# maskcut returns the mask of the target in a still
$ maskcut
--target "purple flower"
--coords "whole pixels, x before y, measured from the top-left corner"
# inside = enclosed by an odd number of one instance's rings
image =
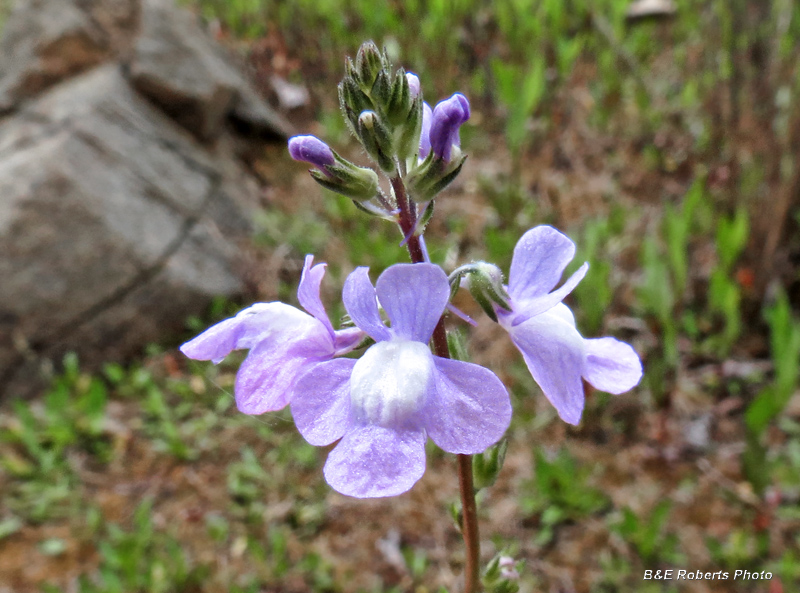
[[[473,364],[434,356],[427,345],[449,299],[449,285],[445,273],[436,264],[396,264],[380,275],[375,288],[370,282],[367,268],[357,268],[346,280],[343,295],[344,303],[353,321],[376,341],[359,360],[336,359],[315,366],[298,381],[291,407],[296,426],[311,445],[324,446],[341,439],[329,456],[323,470],[327,481],[339,493],[361,498],[393,496],[409,490],[425,471],[425,443],[429,435],[440,448],[452,453],[471,454],[481,452],[501,438],[510,421],[511,409],[508,393],[498,378],[489,370]],[[392,327],[387,327],[381,319],[376,296],[388,316]]]
[[[521,352],[531,374],[564,421],[575,425],[579,423],[584,405],[582,378],[600,390],[615,394],[622,393],[637,385],[642,375],[642,366],[638,356],[631,346],[613,338],[585,339],[578,333],[573,316],[569,308],[560,301],[578,285],[588,269],[586,262],[559,288],[554,290],[566,266],[574,257],[575,247],[570,239],[550,226],[538,226],[526,232],[516,245],[510,270],[508,290],[512,312],[497,308],[498,321],[509,333],[514,344]]]
[[[433,110],[429,135],[431,148],[437,158],[442,158],[446,163],[450,161],[452,146],[460,146],[459,127],[470,118],[470,109],[468,100],[464,95],[457,93],[447,99],[439,102]]]
[[[180,349],[189,359],[210,360],[217,364],[235,349],[250,349],[249,354],[238,371],[235,384],[235,399],[239,410],[248,414],[259,414],[284,408],[291,399],[295,383],[301,374],[321,363],[352,350],[365,335],[357,328],[334,331],[319,295],[320,284],[325,272],[325,263],[312,266],[313,256],[307,254],[298,291],[298,299],[303,307],[310,315],[294,307],[278,302],[258,303],[213,326],[192,340],[182,345]]]
[[[308,162],[329,175],[325,167],[335,164],[335,158],[333,153],[329,146],[314,136],[306,135],[304,136],[296,136],[289,139],[288,148],[291,156],[294,160],[299,161]]]

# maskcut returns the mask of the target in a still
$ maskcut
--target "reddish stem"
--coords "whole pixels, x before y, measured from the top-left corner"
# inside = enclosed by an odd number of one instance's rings
[[[462,533],[466,550],[464,593],[476,593],[480,586],[480,549],[477,510],[473,480],[472,455],[457,454],[459,488],[462,505]],[[394,190],[396,202],[399,210],[399,224],[404,237],[408,235],[407,248],[413,263],[424,263],[423,252],[418,235],[411,234],[416,221],[416,206],[410,202],[402,179],[398,176],[391,179],[391,184]],[[432,340],[435,355],[444,358],[451,358],[444,323],[444,316],[441,316],[434,330]]]

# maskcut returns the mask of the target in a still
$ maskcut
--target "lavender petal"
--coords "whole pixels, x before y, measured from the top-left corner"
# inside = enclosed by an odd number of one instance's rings
[[[430,132],[432,120],[432,109],[428,103],[424,102],[423,105],[423,109],[421,131],[419,147],[419,159],[425,159],[431,151]]]
[[[236,377],[234,391],[237,407],[241,412],[254,415],[282,409],[290,402],[295,384],[300,375],[320,362],[300,352],[287,353],[284,349],[259,346],[252,350],[240,367]]]
[[[376,293],[391,322],[391,333],[399,338],[427,343],[430,339],[435,328],[449,300],[450,289],[446,274],[440,267],[434,264],[419,263],[415,264],[395,264],[383,272],[376,283]]]
[[[588,262],[585,262],[562,286],[552,292],[527,300],[513,300],[514,311],[512,315],[512,325],[517,325],[524,322],[528,319],[551,309],[560,303],[567,295],[571,293],[584,277],[588,270]]]
[[[587,353],[583,375],[587,381],[599,390],[614,394],[619,394],[629,390],[638,384],[642,376],[642,366],[639,357],[630,345],[610,337],[584,340]]]
[[[291,403],[291,410],[297,428],[306,441],[315,446],[325,446],[339,439],[344,435],[350,424],[350,376],[356,361],[351,359],[337,359],[315,365],[297,381]]]
[[[469,103],[463,95],[457,93],[449,98],[438,103],[433,110],[429,137],[432,150],[437,158],[441,158],[446,162],[450,160],[452,146],[459,142],[458,130],[460,126],[468,120],[470,116]]]
[[[300,282],[298,286],[297,296],[300,303],[306,311],[312,315],[324,325],[328,330],[333,340],[334,335],[334,331],[324,306],[320,297],[320,285],[325,273],[326,263],[321,263],[312,267],[314,257],[310,254],[306,256]]]
[[[481,452],[499,440],[509,426],[512,411],[508,392],[500,380],[492,371],[475,364],[435,357],[435,395],[430,397],[423,416],[428,434],[439,447],[448,452],[462,454],[475,454]]]
[[[399,495],[409,490],[424,474],[426,462],[425,457],[425,431],[396,431],[390,428],[373,425],[366,425],[354,429],[347,433],[329,455],[324,470],[325,479],[331,487],[342,494],[359,498],[373,498]]]
[[[220,322],[180,347],[180,349],[187,357],[198,360],[210,360],[217,364],[235,349],[249,349],[266,340],[279,341],[290,336],[304,333],[317,323],[312,317],[294,307],[278,302],[258,303],[240,312],[234,317]]]
[[[546,295],[557,285],[565,268],[575,255],[575,245],[569,238],[552,227],[544,225],[528,230],[521,238],[515,247],[509,274],[509,293],[514,301],[525,301]]]
[[[548,311],[511,328],[507,328],[514,343],[520,351],[532,376],[564,421],[575,425],[579,423],[584,404],[584,392],[581,378],[584,368],[585,348],[583,339],[574,327],[557,313]]]
[[[346,279],[343,290],[343,300],[345,307],[354,323],[376,341],[388,340],[392,336],[380,317],[375,290],[369,278],[367,267],[358,267]]]

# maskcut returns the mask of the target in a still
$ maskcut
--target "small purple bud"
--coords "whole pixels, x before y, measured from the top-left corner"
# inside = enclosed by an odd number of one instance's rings
[[[419,159],[425,159],[431,151],[430,133],[432,120],[432,109],[428,103],[424,102],[423,107],[421,130],[419,146]]]
[[[430,144],[435,156],[447,162],[450,160],[452,145],[460,146],[459,127],[469,119],[470,115],[469,103],[466,97],[459,92],[449,98],[438,103],[433,111],[430,132]]]
[[[335,164],[335,159],[333,153],[329,146],[314,136],[308,135],[303,136],[296,136],[289,139],[288,147],[291,157],[295,160],[310,163],[329,175],[325,167]]]
[[[421,86],[419,78],[413,73],[407,71],[406,76],[410,90],[411,98],[414,99],[419,95]]]

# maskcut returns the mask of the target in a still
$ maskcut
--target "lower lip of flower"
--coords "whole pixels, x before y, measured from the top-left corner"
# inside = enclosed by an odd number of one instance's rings
[[[357,421],[384,426],[396,426],[410,420],[423,406],[430,387],[433,371],[433,360],[430,351],[426,345],[420,342],[396,339],[377,343],[369,348],[354,366],[351,378],[351,405]]]

